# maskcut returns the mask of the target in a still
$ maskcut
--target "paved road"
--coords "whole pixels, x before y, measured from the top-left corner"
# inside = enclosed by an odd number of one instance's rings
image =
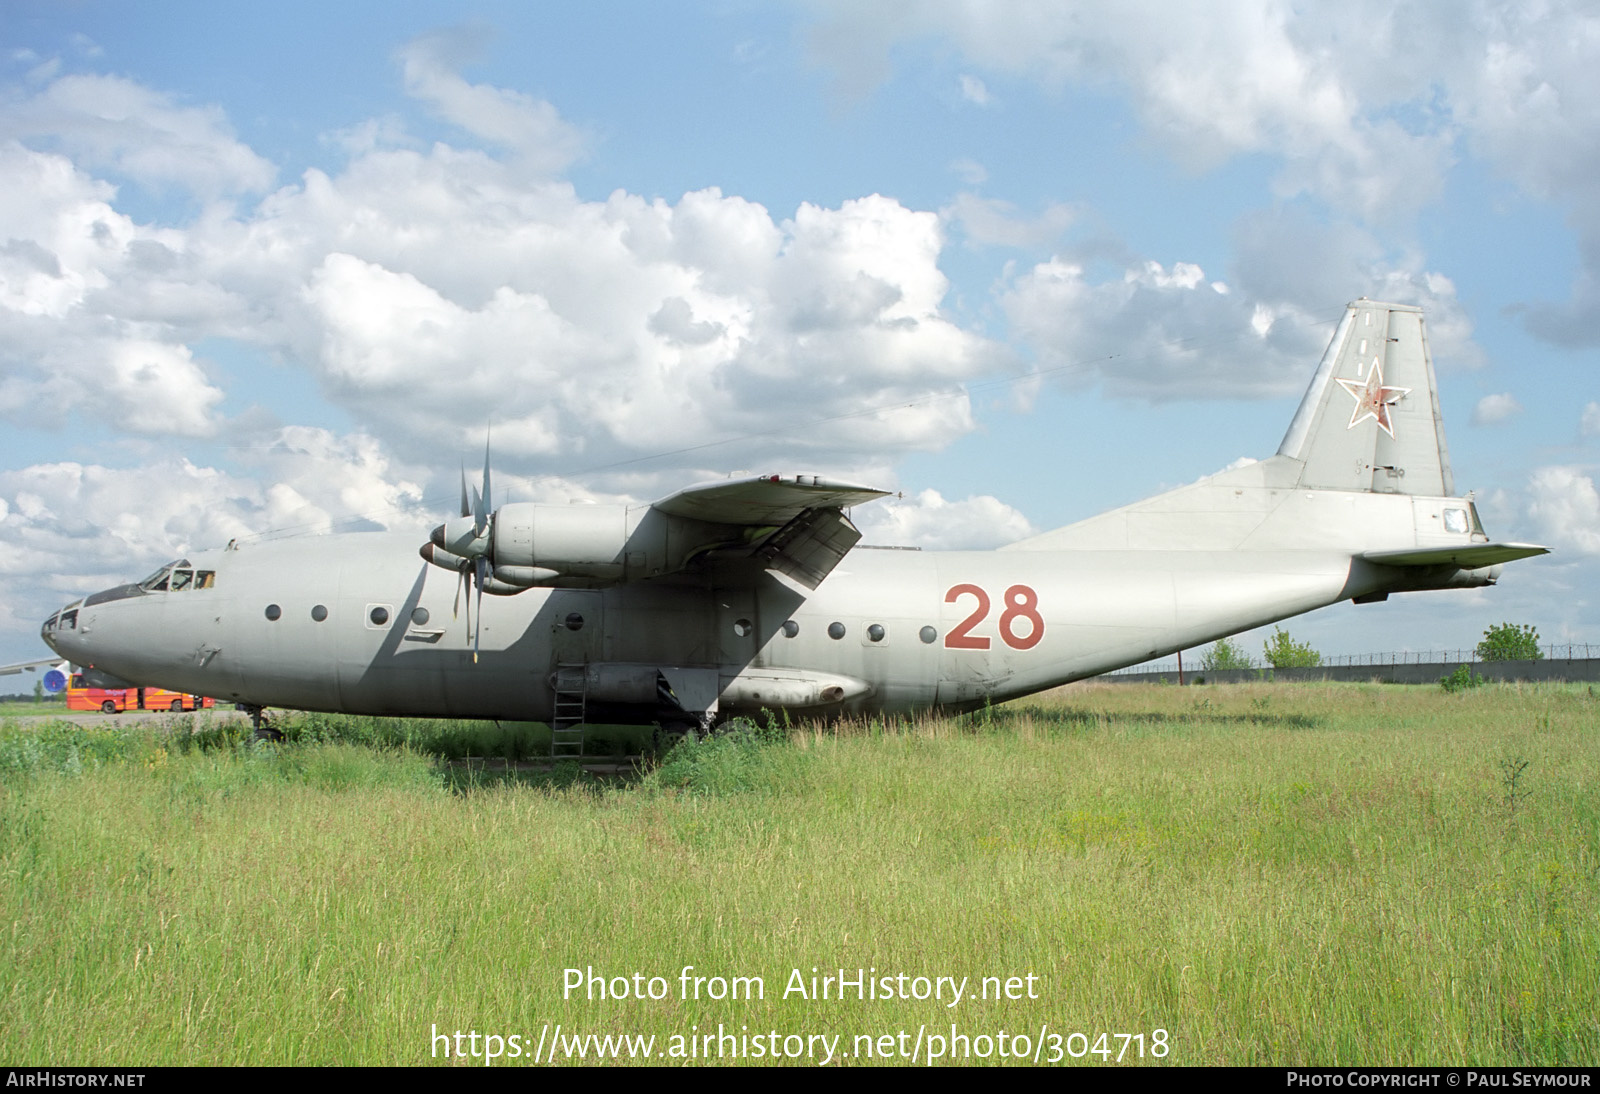
[[[4,715],[4,719],[24,725],[48,721],[69,721],[85,726],[113,726],[157,723],[161,724],[186,723],[196,728],[221,722],[248,721],[248,714],[233,709],[230,705],[210,710],[179,714],[168,711],[129,711],[118,714],[105,714],[98,711],[72,711],[60,709],[41,715]]]

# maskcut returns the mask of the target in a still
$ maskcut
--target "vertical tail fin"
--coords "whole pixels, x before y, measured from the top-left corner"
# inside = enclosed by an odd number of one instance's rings
[[[1303,464],[1298,484],[1302,487],[1432,496],[1454,496],[1454,484],[1440,414],[1435,378],[1420,307],[1372,302],[1364,298],[1350,304],[1326,352],[1278,452]]]

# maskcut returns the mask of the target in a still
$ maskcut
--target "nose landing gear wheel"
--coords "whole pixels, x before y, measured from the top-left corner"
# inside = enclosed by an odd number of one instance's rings
[[[243,708],[249,713],[254,730],[253,740],[283,741],[286,737],[282,732],[271,726],[262,708],[255,705],[248,705]]]

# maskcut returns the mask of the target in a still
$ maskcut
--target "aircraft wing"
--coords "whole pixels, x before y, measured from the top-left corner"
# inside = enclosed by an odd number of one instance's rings
[[[1464,569],[1475,569],[1497,565],[1518,559],[1549,553],[1549,549],[1538,545],[1515,543],[1475,543],[1467,545],[1366,552],[1359,556],[1366,561],[1390,566],[1411,567],[1454,565]]]
[[[426,562],[471,578],[480,592],[511,596],[533,586],[601,588],[722,560],[756,559],[814,589],[861,537],[843,510],[886,495],[887,491],[810,475],[771,475],[698,484],[676,492],[646,507],[545,505],[511,502],[487,514],[488,474],[475,504],[463,488],[462,516],[437,527],[419,551]]]
[[[48,666],[60,666],[65,663],[61,657],[54,656],[48,658],[32,661],[15,663],[6,665],[0,665],[0,676],[18,674],[24,671],[29,671]]]
[[[792,476],[771,475],[747,479],[703,483],[688,487],[655,503],[653,507],[669,515],[715,523],[743,526],[782,526],[809,509],[843,509],[882,497],[890,492],[813,476],[796,475]]]
[[[735,555],[758,558],[768,567],[814,590],[862,536],[842,510],[887,495],[887,491],[811,476],[770,476],[690,486],[656,503],[653,507],[669,516],[740,528],[746,531],[744,543],[737,547],[719,545],[709,553],[723,557]]]

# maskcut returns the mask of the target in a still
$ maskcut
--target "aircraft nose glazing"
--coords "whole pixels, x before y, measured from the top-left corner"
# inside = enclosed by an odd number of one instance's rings
[[[63,644],[69,639],[76,636],[78,631],[78,612],[83,603],[81,600],[70,603],[47,618],[41,626],[41,638],[54,652],[63,653]]]

